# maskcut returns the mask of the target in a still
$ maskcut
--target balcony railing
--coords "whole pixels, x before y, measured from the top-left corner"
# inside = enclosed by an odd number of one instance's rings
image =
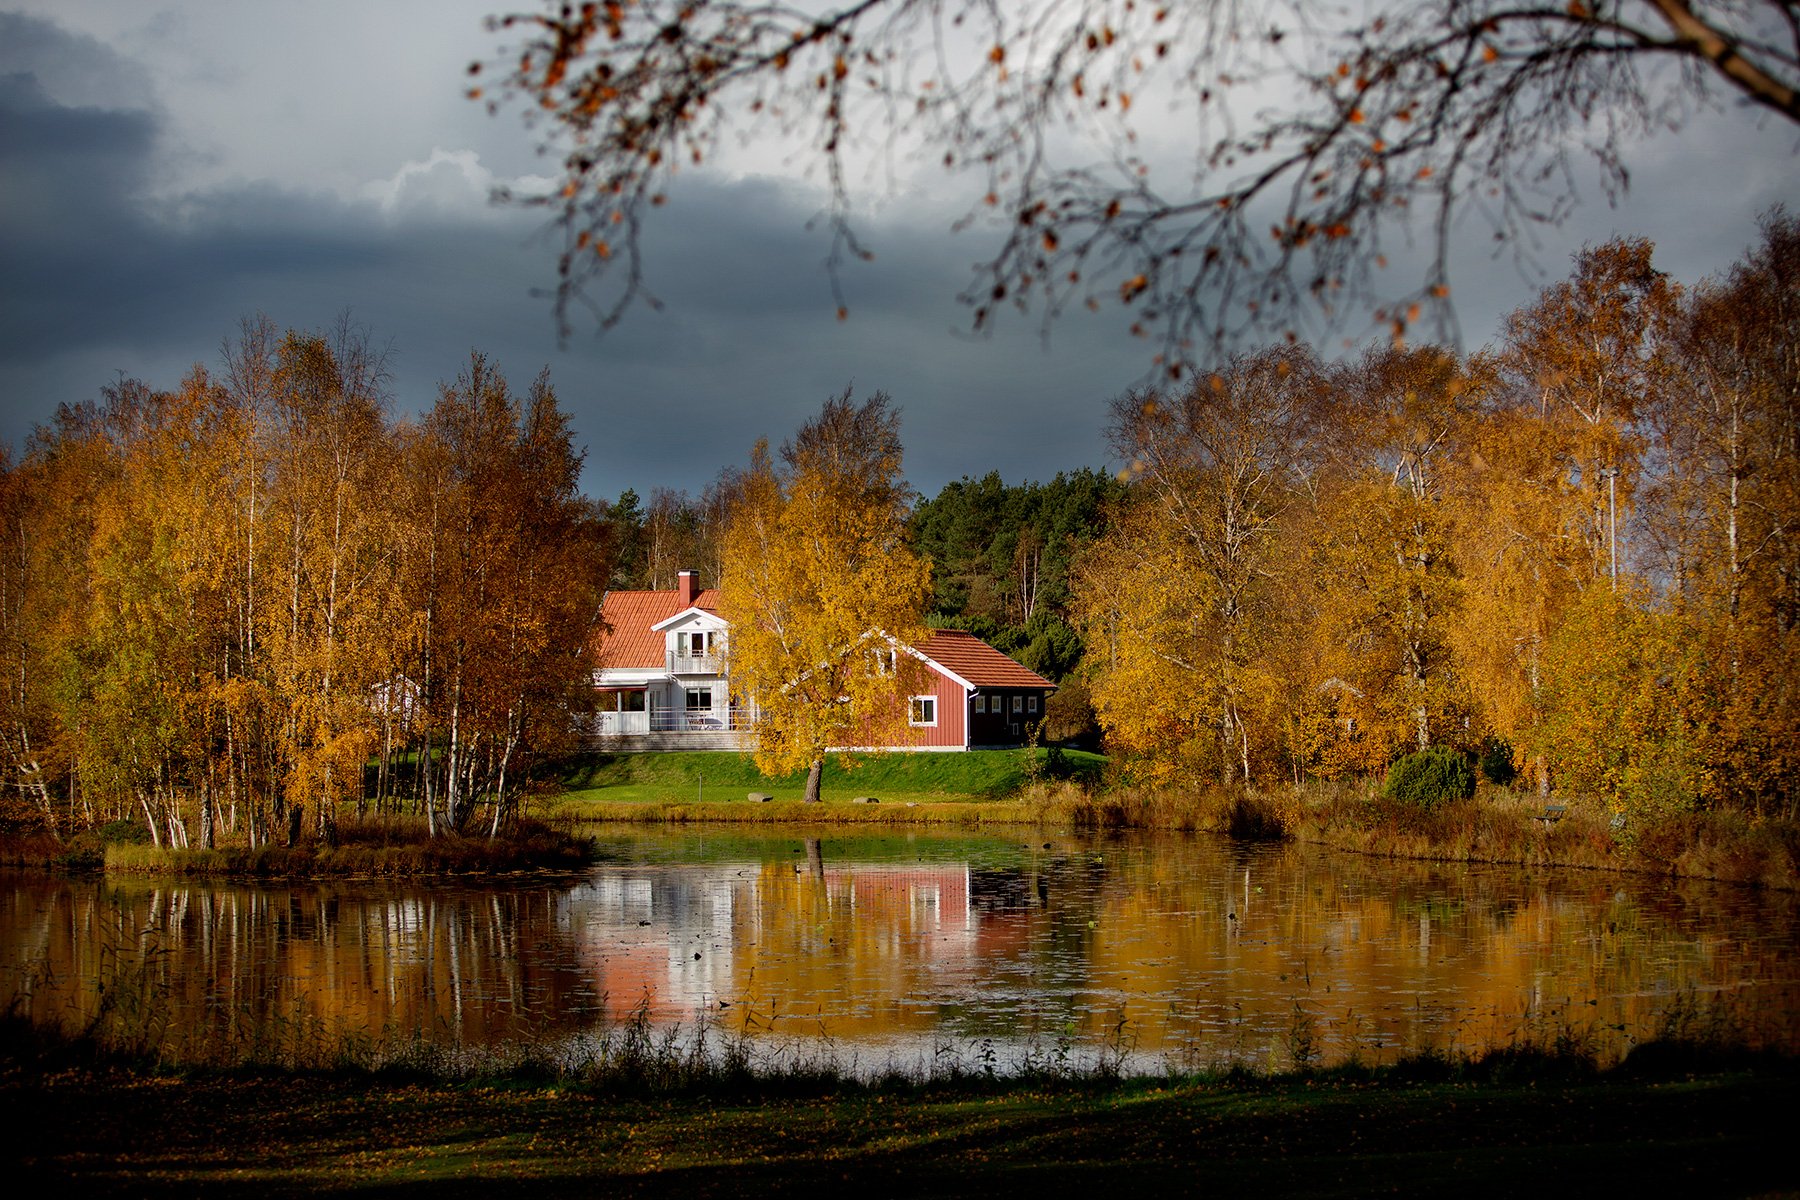
[[[600,712],[594,714],[591,732],[597,736],[675,732],[702,733],[726,733],[748,729],[751,724],[748,711],[725,708],[703,710],[667,710],[624,712]]]
[[[718,654],[697,655],[677,653],[672,651],[666,654],[666,668],[671,675],[717,675],[721,673],[721,660]]]

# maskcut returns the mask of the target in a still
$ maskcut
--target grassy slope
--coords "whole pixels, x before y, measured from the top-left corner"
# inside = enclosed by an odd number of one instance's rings
[[[1800,1170],[1786,1146],[1800,1089],[1791,1068],[1644,1080],[1396,1083],[1290,1079],[1242,1084],[1139,1081],[1112,1088],[963,1090],[784,1097],[686,1095],[652,1100],[613,1097],[588,1091],[227,1075],[185,1080],[96,1072],[0,1078],[0,1109],[21,1194],[293,1194],[354,1189],[373,1193],[487,1196],[579,1182],[605,1195],[833,1195],[851,1186],[882,1195],[1068,1194],[1121,1185],[1227,1195],[1252,1187],[1262,1196],[1611,1194],[1636,1186],[1653,1195],[1746,1195],[1795,1188]]]
[[[743,801],[749,792],[771,793],[780,801],[798,801],[804,789],[804,773],[772,778],[763,775],[749,757],[730,752],[673,752],[582,756],[566,762],[557,779],[565,793],[549,803],[553,815],[580,816],[583,805],[598,802],[656,802],[694,804],[704,795],[705,802]],[[876,796],[883,804],[993,799],[1014,794],[1027,783],[1027,751],[976,751],[965,753],[927,753],[862,756],[854,767],[846,770],[837,755],[828,755],[820,792],[827,802],[846,801],[858,796]],[[1096,755],[1070,751],[1061,753],[1062,770],[1097,779],[1106,760]],[[1041,764],[1047,751],[1035,752]]]

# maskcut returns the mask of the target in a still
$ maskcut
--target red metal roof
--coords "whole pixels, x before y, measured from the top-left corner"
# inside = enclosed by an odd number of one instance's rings
[[[995,649],[974,635],[965,631],[937,629],[921,650],[930,659],[980,688],[1014,687],[1054,689],[1054,684]]]
[[[600,635],[598,658],[600,668],[660,668],[666,663],[666,640],[663,633],[654,631],[651,627],[690,606],[716,613],[719,595],[718,589],[705,589],[698,592],[693,605],[681,605],[678,590],[642,591],[608,591],[603,600],[602,617],[611,632]]]

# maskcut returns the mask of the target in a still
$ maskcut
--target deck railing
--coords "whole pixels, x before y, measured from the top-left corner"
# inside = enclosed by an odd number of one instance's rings
[[[624,712],[599,712],[594,714],[591,732],[597,736],[674,732],[693,733],[732,733],[750,728],[749,712],[736,708],[702,710],[667,710]]]

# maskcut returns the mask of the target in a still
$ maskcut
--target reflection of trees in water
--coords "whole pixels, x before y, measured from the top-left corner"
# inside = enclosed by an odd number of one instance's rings
[[[48,881],[33,889],[16,888],[4,917],[15,965],[26,942],[49,986],[32,988],[27,1005],[36,1018],[85,1023],[98,1011],[104,991],[127,974],[154,987],[176,1030],[195,1037],[242,1038],[259,1027],[298,1022],[326,1029],[477,1044],[579,1025],[593,998],[583,996],[568,942],[545,934],[551,897],[542,891],[357,889],[353,887],[114,886]],[[23,938],[22,915],[35,915],[36,937]]]
[[[1237,846],[1206,838],[1127,837],[1008,847],[984,861],[917,857],[863,862],[815,837],[778,842],[761,859],[603,867],[573,889],[160,885],[17,879],[0,897],[0,920],[15,989],[32,963],[46,964],[50,983],[27,992],[32,1014],[79,1019],[96,1005],[99,981],[130,957],[147,929],[164,951],[152,964],[181,1020],[203,1029],[305,1016],[334,1024],[473,1043],[584,1026],[606,1001],[620,1015],[651,995],[657,1020],[690,1022],[699,1007],[778,1032],[829,1033],[847,1049],[864,1039],[1060,1037],[1070,1028],[1089,1040],[1123,1027],[1141,1049],[1223,1057],[1271,1052],[1305,1019],[1328,1058],[1348,1049],[1475,1042],[1531,1009],[1641,1027],[1681,989],[1739,988],[1759,1002],[1792,999],[1800,943],[1800,909],[1793,897],[1587,872],[1556,873],[1363,859],[1303,846]]]

